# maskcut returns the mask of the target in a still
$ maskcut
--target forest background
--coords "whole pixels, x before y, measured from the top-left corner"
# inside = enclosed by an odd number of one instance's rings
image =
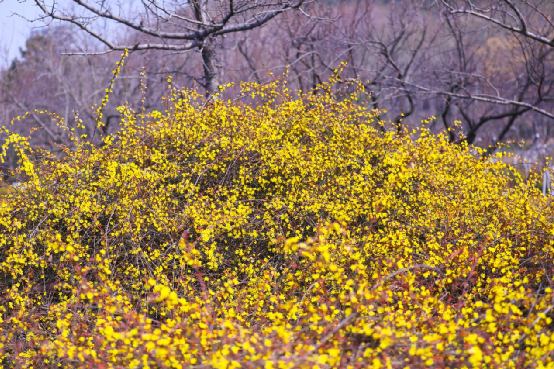
[[[240,81],[266,82],[272,79],[270,72],[280,74],[286,71],[289,85],[293,90],[309,90],[328,78],[339,63],[346,62],[342,79],[360,79],[371,94],[372,108],[390,111],[381,118],[399,129],[403,126],[416,127],[431,116],[430,130],[439,133],[461,120],[463,134],[450,133],[451,141],[463,140],[482,147],[512,142],[509,149],[531,162],[544,160],[551,153],[549,147],[554,135],[554,91],[553,2],[547,0],[482,2],[410,0],[325,0],[300,2],[280,1],[274,4],[288,4],[292,7],[248,30],[214,37],[210,44],[216,51],[212,74],[218,84]],[[17,58],[3,61],[4,68],[0,72],[0,125],[8,125],[13,118],[36,109],[49,111],[63,117],[70,127],[76,125],[76,112],[86,127],[85,131],[90,137],[95,128],[95,118],[91,107],[101,100],[121,52],[105,52],[123,46],[150,45],[155,41],[169,46],[172,40],[152,36],[138,29],[82,9],[77,0],[72,6],[60,2],[51,14],[29,19],[35,28]],[[144,97],[140,92],[140,73],[144,70],[148,87],[144,102],[147,110],[160,109],[160,97],[167,93],[166,77],[171,74],[175,86],[209,89],[202,47],[133,50],[113,90],[113,96],[104,113],[105,133],[119,130],[116,107],[124,101],[136,107]],[[108,10],[142,26],[166,32],[179,27],[183,20],[151,10],[153,2],[144,1],[133,6],[112,2],[89,3],[101,10]],[[58,144],[70,144],[64,133],[48,115],[31,114],[30,118],[20,122],[10,129],[25,135],[33,128],[40,128],[32,137],[31,143],[55,151]],[[13,152],[9,155],[5,171],[17,163]],[[53,9],[46,3],[39,1],[47,13]],[[249,16],[259,20],[264,8],[257,13]]]

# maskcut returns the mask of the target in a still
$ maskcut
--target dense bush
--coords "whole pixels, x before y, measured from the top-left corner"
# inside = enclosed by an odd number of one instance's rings
[[[350,94],[336,90],[336,79],[294,99],[280,80],[268,85],[242,84],[236,100],[207,102],[195,92],[171,90],[166,100],[167,111],[147,113],[120,106],[122,130],[105,138],[99,148],[70,130],[75,146],[61,160],[28,145],[26,138],[10,133],[8,144],[15,146],[20,158],[19,175],[27,180],[3,200],[0,210],[1,349],[4,367],[179,368],[292,368],[519,367],[552,367],[554,343],[552,274],[554,249],[553,204],[502,162],[482,158],[479,149],[449,142],[445,134],[434,135],[425,129],[401,134],[384,130],[373,113],[355,103],[364,96],[361,88]]]

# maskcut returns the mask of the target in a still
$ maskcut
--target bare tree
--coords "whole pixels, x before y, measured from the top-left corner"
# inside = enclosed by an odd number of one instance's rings
[[[73,8],[60,9],[55,4],[50,6],[43,0],[34,0],[43,13],[42,20],[58,20],[72,23],[99,41],[107,49],[101,53],[117,50],[164,50],[173,52],[200,51],[202,59],[203,73],[203,86],[209,96],[218,91],[221,76],[218,61],[218,39],[229,34],[247,31],[260,27],[284,12],[300,9],[307,0],[205,0],[173,1],[142,0],[135,10],[130,10],[127,15],[122,8],[112,9],[109,2],[103,1],[88,2],[83,0],[71,0]],[[95,23],[98,19],[111,21],[137,33],[135,42],[126,44],[115,42],[103,32],[98,31]],[[68,54],[82,54],[82,52],[71,52]]]
[[[435,3],[424,0],[390,0],[385,2],[361,0],[337,3],[336,8],[337,19],[330,26],[319,23],[316,28],[308,28],[300,35],[298,27],[293,29],[288,43],[297,52],[288,57],[295,75],[321,77],[334,68],[337,60],[349,62],[343,76],[350,78],[361,78],[372,93],[373,108],[384,109],[397,113],[387,117],[398,130],[405,124],[417,125],[428,117],[437,116],[434,125],[441,123],[445,129],[451,128],[452,121],[463,120],[464,140],[470,143],[495,144],[508,138],[534,138],[532,131],[543,132],[538,126],[552,121],[554,70],[554,60],[549,46],[536,42],[529,38],[516,37],[511,31],[492,27],[482,20],[451,13]],[[297,78],[300,88],[311,85],[307,78]],[[451,129],[449,133],[452,141],[459,139]]]
[[[536,144],[543,130],[538,128],[542,123],[545,128],[543,136],[546,145],[551,127],[554,120],[553,106],[554,98],[554,24],[551,17],[554,12],[554,2],[547,0],[500,0],[482,1],[460,0],[441,0],[447,12],[446,17],[456,22],[466,23],[466,33],[489,29],[504,39],[506,44],[511,44],[507,58],[511,59],[514,73],[509,81],[515,81],[514,88],[506,88],[506,83],[490,77],[481,77],[489,86],[490,93],[463,93],[463,99],[504,105],[507,109],[500,114],[483,115],[473,122],[474,129],[469,132],[475,136],[476,129],[490,120],[505,119],[496,141],[501,142],[514,127],[515,121],[526,115],[531,114],[532,142]],[[465,120],[471,120],[464,115]]]
[[[470,15],[496,25],[504,29],[548,46],[554,47],[554,38],[552,32],[554,25],[550,18],[554,9],[554,5],[552,1],[546,0],[535,1],[531,0],[520,0],[516,1],[508,0],[480,1],[462,0],[441,0],[452,15]]]

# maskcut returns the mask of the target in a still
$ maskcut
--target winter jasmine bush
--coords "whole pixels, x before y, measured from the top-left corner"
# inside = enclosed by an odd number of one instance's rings
[[[376,113],[355,103],[365,93],[359,85],[352,94],[336,88],[337,76],[316,91],[294,96],[280,79],[266,85],[242,83],[236,99],[207,101],[194,91],[171,89],[166,101],[167,110],[147,113],[121,105],[121,132],[102,138],[102,145],[93,145],[75,129],[68,131],[74,145],[61,160],[28,144],[28,139],[5,130],[21,161],[16,173],[27,181],[6,196],[0,206],[0,340],[3,367],[56,368],[382,368],[535,368],[553,367],[554,332],[552,283],[554,232],[552,199],[522,180],[509,165],[482,158],[480,149],[451,143],[444,134],[433,135],[426,128],[401,134],[381,129]]]

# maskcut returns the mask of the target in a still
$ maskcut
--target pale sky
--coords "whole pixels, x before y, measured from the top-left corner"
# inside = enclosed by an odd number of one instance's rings
[[[32,28],[40,26],[40,24],[33,24],[19,16],[12,14],[17,13],[32,20],[39,13],[33,0],[26,0],[22,1],[16,0],[0,0],[0,65],[4,66],[14,58],[20,55],[19,48],[25,46],[25,41],[30,34]]]

